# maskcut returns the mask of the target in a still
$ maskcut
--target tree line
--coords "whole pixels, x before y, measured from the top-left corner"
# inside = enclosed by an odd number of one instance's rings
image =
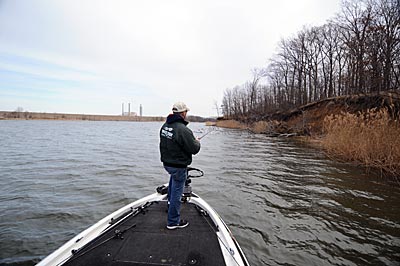
[[[268,65],[264,68],[252,70],[252,79],[243,84],[225,90],[222,103],[222,110],[225,117],[237,119],[252,116],[260,116],[271,111],[291,108],[330,97],[363,93],[368,93],[400,89],[400,0],[344,0],[342,4],[342,11],[322,26],[306,27],[293,37],[282,39],[278,45],[278,51],[269,61]]]

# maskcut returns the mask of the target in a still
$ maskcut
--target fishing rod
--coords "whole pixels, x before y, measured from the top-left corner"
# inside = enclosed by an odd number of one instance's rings
[[[204,137],[208,135],[210,133],[215,130],[215,127],[213,127],[213,128],[198,138],[198,140],[200,140]]]

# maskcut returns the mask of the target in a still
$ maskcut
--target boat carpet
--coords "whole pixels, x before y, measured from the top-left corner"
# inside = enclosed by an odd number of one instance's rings
[[[183,203],[181,210],[181,217],[188,220],[189,224],[186,228],[171,230],[166,229],[167,211],[167,205],[165,201],[160,202],[156,202],[146,208],[144,212],[128,218],[84,247],[78,251],[63,265],[74,266],[97,266],[101,265],[120,266],[139,266],[148,265],[159,266],[163,265],[176,266],[189,266],[193,265],[212,266],[220,266],[225,264],[216,233],[217,229],[209,217],[204,215],[191,203]],[[116,230],[123,232],[120,236],[116,236]]]

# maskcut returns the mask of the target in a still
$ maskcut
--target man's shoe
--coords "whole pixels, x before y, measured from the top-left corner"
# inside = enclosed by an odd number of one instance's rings
[[[179,224],[177,225],[169,225],[168,224],[167,229],[171,230],[179,228],[184,228],[188,226],[190,224],[185,220],[181,220]]]

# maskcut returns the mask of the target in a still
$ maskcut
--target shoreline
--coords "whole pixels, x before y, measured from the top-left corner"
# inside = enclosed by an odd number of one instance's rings
[[[133,116],[111,115],[101,115],[79,114],[51,113],[25,112],[21,112],[13,111],[15,112],[5,111],[0,111],[0,120],[50,120],[73,121],[122,121],[143,122],[164,121],[166,117],[156,116]]]
[[[119,121],[142,122],[161,122],[165,121],[166,117],[164,116],[134,116],[124,115],[126,116],[118,115],[104,115],[82,114],[53,113],[36,112],[32,112],[24,111],[26,112],[8,111],[0,111],[0,121],[3,120],[49,120],[72,121]],[[189,115],[187,119],[191,122],[200,122],[215,121],[215,118],[205,118],[198,116],[193,115]]]
[[[332,143],[328,136],[324,134],[300,135],[291,133],[266,132],[261,132],[256,129],[258,125],[250,125],[234,120],[228,120],[229,123],[218,121],[212,126],[232,129],[245,130],[249,131],[254,134],[261,134],[276,138],[290,138],[294,140],[305,144],[309,146],[322,151],[331,159],[339,162],[350,163],[364,168],[366,172],[372,171],[379,173],[382,178],[388,178],[396,182],[397,185],[400,185],[400,161],[393,160],[392,157],[390,161],[387,157],[398,156],[398,153],[394,153],[391,151],[387,151],[387,149],[396,148],[396,144],[399,140],[390,140],[386,139],[386,144],[383,148],[383,152],[377,150],[375,155],[370,150],[364,151],[365,147],[359,142],[365,142],[365,140],[358,140],[356,134],[353,136],[349,136],[346,142],[342,143],[338,142]],[[400,132],[400,127],[397,127],[397,131]]]
[[[221,127],[247,130],[256,134],[262,134],[272,137],[291,137],[323,151],[334,160],[351,163],[364,167],[366,171],[375,170],[379,171],[382,177],[393,178],[400,186],[400,93],[382,93],[378,95],[355,95],[344,97],[338,97],[308,104],[289,111],[283,111],[267,114],[261,114],[257,117],[242,117],[234,119],[219,119],[215,125]]]

